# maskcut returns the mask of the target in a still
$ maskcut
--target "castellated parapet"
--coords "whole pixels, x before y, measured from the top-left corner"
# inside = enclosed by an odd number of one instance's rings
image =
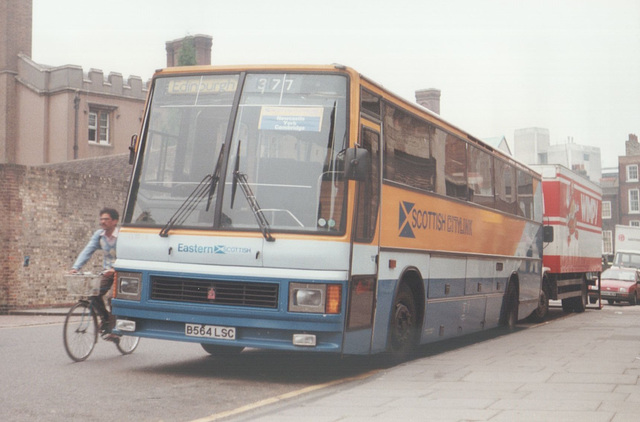
[[[147,83],[143,83],[142,78],[138,76],[131,76],[125,81],[120,73],[110,72],[106,79],[102,70],[92,68],[85,74],[81,66],[67,65],[56,67],[45,66],[34,62],[26,55],[20,53],[19,58],[17,79],[20,83],[41,94],[52,94],[68,90],[85,92],[95,94],[145,100],[147,93]]]

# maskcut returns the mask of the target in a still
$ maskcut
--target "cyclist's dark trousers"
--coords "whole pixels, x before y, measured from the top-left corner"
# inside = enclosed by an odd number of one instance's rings
[[[103,275],[101,280],[100,287],[100,294],[99,299],[95,301],[95,305],[97,309],[98,313],[102,318],[104,320],[108,319],[109,313],[105,306],[104,300],[104,296],[111,288],[113,284],[114,278],[113,274],[109,275]]]

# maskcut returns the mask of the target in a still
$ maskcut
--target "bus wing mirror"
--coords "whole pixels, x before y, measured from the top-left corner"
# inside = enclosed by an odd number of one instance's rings
[[[543,226],[543,242],[548,243],[555,241],[554,240],[554,231],[552,226]]]
[[[137,141],[138,137],[135,133],[131,138],[131,142],[129,148],[129,164],[131,165],[134,163],[137,146]]]
[[[370,152],[362,148],[350,148],[345,151],[344,164],[344,169],[345,175],[348,180],[364,181],[368,178],[370,171]]]

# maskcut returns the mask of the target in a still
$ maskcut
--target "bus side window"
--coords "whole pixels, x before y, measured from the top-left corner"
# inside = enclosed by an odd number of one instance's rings
[[[494,208],[495,204],[493,177],[493,165],[494,161],[492,155],[476,147],[470,145],[468,148],[468,177],[470,192],[470,200],[477,204],[489,207]]]
[[[495,159],[495,183],[496,209],[515,215],[517,214],[516,193],[516,177],[515,168],[509,164],[499,159]]]
[[[437,130],[434,126],[389,104],[384,107],[384,131],[385,135],[384,178],[395,182],[418,189],[431,192],[436,190],[437,176],[437,160],[433,153],[434,145],[433,139]]]
[[[464,200],[468,200],[467,169],[466,143],[452,135],[448,135],[446,139],[445,158],[445,172],[446,194],[448,196]]]
[[[533,179],[531,175],[521,170],[517,170],[517,187],[518,215],[527,218],[533,218]]]

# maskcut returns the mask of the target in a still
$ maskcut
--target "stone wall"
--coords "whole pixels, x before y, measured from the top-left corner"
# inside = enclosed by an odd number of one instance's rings
[[[99,228],[99,210],[106,206],[122,211],[127,191],[129,174],[123,170],[115,173],[124,175],[120,178],[97,176],[108,173],[97,171],[101,166],[96,162],[91,173],[76,173],[60,167],[31,167],[9,164],[0,165],[0,245],[0,314],[11,310],[52,306],[72,303],[74,299],[67,295],[63,274],[69,269],[93,232]],[[97,253],[83,270],[99,271],[101,267],[101,254]],[[126,168],[126,157],[116,157],[119,167]],[[110,158],[110,168],[115,158]]]

